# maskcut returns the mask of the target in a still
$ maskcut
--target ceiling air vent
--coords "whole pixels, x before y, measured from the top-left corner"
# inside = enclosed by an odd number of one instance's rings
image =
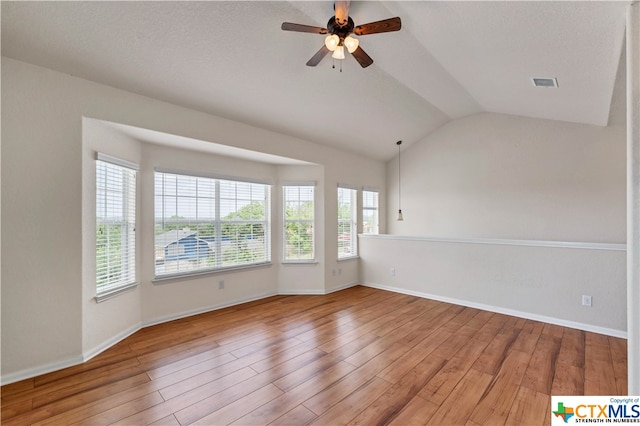
[[[532,78],[532,83],[533,81],[534,86],[539,87],[555,87],[555,88],[559,87],[558,83],[556,78]]]

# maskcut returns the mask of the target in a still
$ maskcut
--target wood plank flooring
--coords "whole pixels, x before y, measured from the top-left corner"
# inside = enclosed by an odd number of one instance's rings
[[[387,425],[463,424],[474,425],[539,425],[550,423],[550,395],[625,395],[627,390],[626,340],[360,286],[323,296],[277,296],[142,329],[87,363],[1,387],[1,419],[3,425],[99,425],[103,424],[150,425],[259,425]]]

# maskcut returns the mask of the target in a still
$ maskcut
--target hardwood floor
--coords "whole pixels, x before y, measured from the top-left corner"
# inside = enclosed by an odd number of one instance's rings
[[[626,340],[365,287],[356,287],[323,296],[276,296],[143,329],[84,364],[5,386],[1,390],[2,425],[121,424],[125,425],[244,424],[306,425],[383,425],[465,424],[472,425],[550,424],[550,395],[623,395],[627,392]]]

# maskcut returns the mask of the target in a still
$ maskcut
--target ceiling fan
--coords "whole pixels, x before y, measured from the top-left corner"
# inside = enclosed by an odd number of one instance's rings
[[[373,60],[359,45],[359,40],[350,35],[354,34],[360,36],[364,35],[396,31],[401,29],[401,17],[396,17],[361,25],[355,26],[354,21],[347,15],[350,1],[335,1],[334,5],[335,15],[329,19],[326,28],[286,22],[282,24],[281,29],[287,31],[303,32],[329,35],[325,39],[325,43],[320,49],[305,65],[310,66],[317,66],[330,50],[334,59],[345,59],[345,49],[353,55],[360,65],[365,68],[372,64]]]

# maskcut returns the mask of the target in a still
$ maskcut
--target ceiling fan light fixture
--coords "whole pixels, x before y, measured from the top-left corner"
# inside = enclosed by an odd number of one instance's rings
[[[336,59],[341,60],[345,59],[344,46],[340,45],[341,46],[337,46],[333,52],[332,57],[332,58]]]
[[[352,53],[358,48],[359,44],[359,40],[353,37],[349,36],[347,36],[344,40],[344,45],[347,49],[349,53]]]
[[[339,36],[335,34],[331,34],[325,38],[325,45],[329,51],[335,51],[338,46],[340,41]]]

